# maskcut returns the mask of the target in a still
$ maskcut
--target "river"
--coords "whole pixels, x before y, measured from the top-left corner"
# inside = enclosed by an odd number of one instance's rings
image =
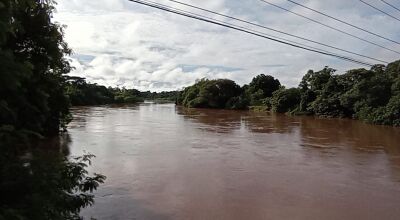
[[[355,120],[339,119],[320,119],[312,117],[292,117],[276,114],[236,111],[200,109],[185,109],[169,104],[144,104],[129,106],[78,107],[72,110],[74,118],[68,127],[70,139],[70,154],[79,156],[85,151],[96,155],[91,170],[107,175],[107,180],[96,192],[95,205],[82,211],[82,215],[89,219],[93,217],[101,219],[200,220],[318,219],[375,219],[396,220],[400,218],[400,128],[369,125]]]

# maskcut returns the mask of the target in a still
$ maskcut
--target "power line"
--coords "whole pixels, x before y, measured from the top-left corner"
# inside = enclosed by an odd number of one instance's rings
[[[362,0],[358,0],[361,2],[378,11],[398,21],[400,21],[400,19],[394,16],[393,16],[390,14],[370,4]]]
[[[395,9],[398,11],[400,11],[400,8],[399,8],[388,2],[384,0],[379,0],[386,4]]]
[[[307,17],[303,15],[292,11],[270,2],[263,0],[259,0],[265,3],[281,9],[288,12],[304,18],[313,22],[329,28],[339,32],[357,39],[368,43],[395,53],[400,54],[400,52],[397,51],[381,45],[370,41],[357,36],[344,31],[334,27],[328,25],[311,18]]]
[[[340,48],[323,43],[312,40],[299,36],[278,30],[262,25],[251,22],[231,16],[213,11],[193,5],[174,0],[167,0],[169,1],[189,7],[204,11],[224,17],[239,21],[248,24],[255,26],[272,31],[279,33],[296,38],[313,43],[327,47],[344,52],[355,55],[373,60],[380,62],[386,63],[390,63],[379,59],[364,55],[354,52]],[[284,39],[288,42],[290,40]],[[272,36],[276,38],[278,37]]]
[[[297,45],[273,38],[257,33],[253,32],[249,30],[245,30],[241,28],[232,26],[232,25],[225,24],[196,16],[174,10],[161,6],[160,5],[162,4],[155,5],[157,4],[152,4],[147,1],[135,0],[129,0],[129,1],[144,5],[155,8],[165,11],[183,16],[194,19],[221,26],[225,27],[246,33],[253,35],[270,40],[298,48],[325,55],[335,57],[339,59],[340,59],[370,67],[374,65],[372,64],[358,60],[348,57],[325,52]]]
[[[370,34],[381,38],[392,42],[400,45],[400,42],[387,38],[383,36],[370,31],[352,24],[350,23],[334,17],[322,12],[299,3],[291,0],[286,0],[288,1],[299,6],[307,9],[334,20],[352,27]],[[384,2],[386,1],[382,0],[380,0]]]
[[[231,28],[238,30],[241,29],[241,31],[245,30],[246,33],[254,32],[250,34],[254,34],[254,33],[258,34],[257,36],[261,35],[266,36],[270,38],[274,38],[294,44],[304,46],[300,49],[304,49],[309,50],[308,48],[314,49],[309,51],[317,52],[313,50],[315,50],[324,52],[335,56],[344,58],[349,61],[349,58],[353,60],[357,63],[365,65],[369,66],[373,66],[373,64],[357,60],[334,53],[318,48],[303,44],[283,38],[282,38],[257,31],[241,26],[236,25],[226,22],[212,18],[201,15],[191,12],[172,7],[159,3],[147,0],[144,1],[139,1],[142,2],[149,2],[154,5],[157,5],[161,7],[171,9],[169,10],[176,11],[172,13],[174,13],[177,11],[182,13],[192,15],[203,18],[202,20],[207,19],[205,20],[215,21],[211,23],[214,23],[223,24],[227,27],[228,26]],[[362,55],[358,55],[372,60],[373,60],[385,63],[389,62],[385,61],[366,56]],[[289,45],[292,46],[294,45]]]
[[[242,26],[236,25],[226,22],[212,18],[206,16],[191,12],[168,6],[166,5],[151,1],[147,0],[144,1],[149,2],[155,5],[159,5],[159,6],[167,8],[189,14],[204,18],[210,20],[214,21],[228,25],[246,30],[253,32],[273,38],[275,38],[284,41],[310,48],[315,50],[319,50],[327,53],[331,53],[340,56],[339,54],[333,53],[329,51],[324,50],[320,48],[313,47],[308,45],[297,42],[283,38],[262,32],[247,28]],[[350,53],[366,58],[376,61],[385,63],[389,63],[389,62],[381,60],[367,56],[361,54],[355,53],[349,51],[348,53]],[[204,9],[205,10],[210,12],[213,13],[220,14],[210,10]],[[227,16],[233,18],[231,19],[241,20],[234,17],[229,16]],[[179,3],[178,1],[170,0],[171,1]],[[183,3],[181,4],[185,4],[187,3]],[[192,6],[195,7],[197,6]],[[347,50],[342,50],[345,51]]]

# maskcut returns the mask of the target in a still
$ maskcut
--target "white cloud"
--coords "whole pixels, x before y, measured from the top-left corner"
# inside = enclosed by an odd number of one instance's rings
[[[124,0],[104,0],[98,1],[72,0],[60,0],[54,20],[66,25],[66,40],[75,53],[71,60],[76,69],[70,74],[85,77],[90,81],[109,86],[119,86],[132,87],[142,90],[169,90],[178,89],[191,84],[197,79],[205,77],[212,78],[230,78],[241,84],[249,82],[255,75],[263,73],[275,76],[286,86],[296,86],[304,73],[309,69],[320,69],[328,65],[341,71],[359,66],[332,58],[283,45],[243,33],[159,11]],[[191,1],[183,0],[182,1],[242,18],[278,29],[350,50],[391,61],[399,57],[395,54],[351,38],[277,9],[258,1],[224,0]],[[400,26],[392,19],[378,14],[356,1],[339,0],[335,1],[313,1],[300,1],[311,7],[318,9],[389,37],[399,39]],[[400,51],[398,46],[339,24],[282,0],[276,0],[273,2],[326,23],[346,30],[368,39]],[[257,30],[283,37],[284,36],[261,29]],[[160,2],[175,6],[166,0]]]

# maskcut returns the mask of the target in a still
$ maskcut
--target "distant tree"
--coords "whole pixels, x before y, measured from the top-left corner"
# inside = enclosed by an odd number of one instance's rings
[[[352,87],[341,97],[341,101],[346,108],[351,108],[355,112],[359,111],[362,107],[369,107],[374,108],[386,105],[391,97],[391,90],[392,82],[387,74],[381,71],[377,72],[370,70],[359,69],[348,72],[347,75],[354,75],[357,77],[351,77],[357,79],[352,81]],[[349,78],[349,76],[346,77]]]
[[[301,91],[301,98],[300,102],[299,111],[304,112],[309,112],[314,113],[314,110],[312,104],[321,93],[324,86],[329,80],[333,74],[336,70],[333,69],[326,66],[323,70],[316,72],[309,70],[303,77],[301,82],[300,83],[299,87]]]
[[[323,70],[316,72],[309,70],[305,76],[303,76],[302,80],[299,86],[302,90],[304,90],[308,89],[312,91],[318,92],[322,90],[324,85],[328,82],[331,77],[331,76],[337,71],[333,69],[326,66]]]
[[[341,97],[345,91],[344,85],[340,83],[344,81],[339,80],[340,76],[332,76],[329,80],[323,87],[319,95],[311,105],[314,113],[319,116],[336,117],[343,117],[351,115],[351,110],[346,109],[341,103]]]
[[[271,100],[272,111],[282,113],[286,112],[290,112],[296,109],[298,106],[300,102],[301,97],[300,90],[297,88],[292,88],[288,89],[282,88],[273,93]]]
[[[394,80],[399,78],[400,76],[400,60],[390,63],[386,66],[385,71],[391,78],[391,79],[395,79]]]
[[[260,105],[264,102],[267,97],[271,97],[273,92],[279,89],[281,85],[279,81],[273,77],[269,75],[260,74],[252,79],[252,80],[248,86],[246,86],[246,90],[245,91],[251,105]]]
[[[368,71],[364,70],[364,73],[348,92],[342,97],[342,102],[351,107],[352,107],[355,113],[354,117],[361,120],[376,124],[391,125],[399,126],[400,117],[399,110],[400,105],[399,84],[399,67],[398,69],[399,62],[397,61],[390,64],[386,68],[382,66],[375,66]]]
[[[194,84],[194,85],[186,88],[181,92],[179,100],[178,98],[179,103],[187,107],[200,108],[227,108],[231,109],[242,108],[246,107],[246,101],[244,97],[241,97],[242,93],[242,89],[236,83],[231,80],[226,79],[222,79],[212,80],[202,79]]]
[[[110,102],[113,103],[136,103],[144,101],[145,100],[141,97],[140,97],[141,95],[140,91],[139,91],[135,89],[128,89],[122,88],[124,89],[115,89],[114,94],[114,100]]]
[[[66,94],[69,98],[70,101],[73,106],[98,105],[110,104],[117,103],[133,103],[142,102],[144,99],[141,92],[135,89],[115,88],[102,86],[97,84],[87,83],[84,78],[76,77],[67,77]]]

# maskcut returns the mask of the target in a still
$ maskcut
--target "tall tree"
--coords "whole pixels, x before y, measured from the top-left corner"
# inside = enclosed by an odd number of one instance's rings
[[[0,0],[0,71],[1,75],[0,86],[0,112],[4,113],[0,118],[0,126],[8,125],[16,129],[28,130],[44,135],[57,133],[60,126],[64,126],[68,118],[68,100],[64,93],[64,75],[72,70],[65,56],[72,53],[63,40],[62,26],[51,21],[54,2],[50,0],[22,0],[16,1]]]
[[[0,152],[0,219],[78,219],[80,209],[93,203],[92,191],[97,188],[98,184],[103,182],[105,177],[97,174],[90,176],[85,168],[89,162],[91,156],[87,155],[74,161],[55,149],[46,161],[41,154],[43,146],[38,145],[39,137],[58,134],[60,128],[65,126],[69,118],[69,103],[65,92],[65,76],[71,69],[65,56],[71,53],[63,39],[62,27],[58,24],[52,22],[51,18],[55,3],[51,0],[0,0]]]
[[[273,92],[279,89],[281,85],[278,79],[275,79],[273,76],[261,74],[255,77],[254,77],[247,88],[247,96],[249,96],[252,105],[260,105],[263,103],[263,99],[267,98],[272,96]]]

